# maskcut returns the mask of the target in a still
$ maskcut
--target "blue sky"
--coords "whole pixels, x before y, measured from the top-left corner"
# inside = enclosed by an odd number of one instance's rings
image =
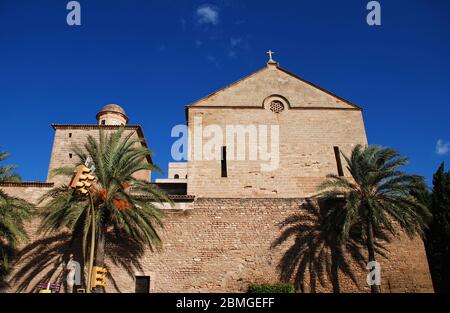
[[[269,49],[276,51],[275,58],[282,67],[363,107],[369,142],[396,148],[411,159],[407,170],[430,178],[441,161],[449,161],[450,123],[450,2],[445,0],[381,0],[382,26],[369,27],[366,22],[366,0],[326,1],[268,1],[262,0],[218,1],[80,0],[82,26],[68,26],[66,22],[66,0],[0,0],[0,101],[2,130],[0,134],[0,147],[12,154],[8,162],[19,166],[19,172],[25,180],[40,181],[46,177],[53,137],[52,123],[95,123],[95,115],[105,103],[118,103],[125,108],[132,124],[142,125],[149,144],[155,152],[154,161],[165,170],[170,159],[171,127],[185,122],[184,106],[264,66],[267,59],[265,52]]]

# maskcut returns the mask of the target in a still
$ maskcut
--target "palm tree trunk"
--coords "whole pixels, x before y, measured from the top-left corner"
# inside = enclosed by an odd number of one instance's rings
[[[331,280],[333,288],[333,293],[340,293],[339,274],[339,262],[337,254],[338,253],[334,250],[337,248],[332,248],[331,255],[332,258],[331,263]]]
[[[366,243],[368,251],[369,262],[373,262],[376,261],[375,257],[374,238],[373,226],[371,222],[368,222],[367,227],[367,243]],[[378,285],[372,284],[371,287],[371,292],[374,293],[380,293],[381,291],[380,286]]]
[[[105,255],[105,230],[103,226],[102,225],[98,231],[98,238],[97,242],[95,258],[95,262],[96,266],[104,267],[105,263],[104,261]]]
[[[95,258],[95,262],[96,266],[103,267],[105,266],[105,234],[106,230],[104,226],[103,225],[99,227],[98,234],[98,238],[96,248]],[[97,293],[104,293],[105,291],[104,287],[97,287],[96,290]]]

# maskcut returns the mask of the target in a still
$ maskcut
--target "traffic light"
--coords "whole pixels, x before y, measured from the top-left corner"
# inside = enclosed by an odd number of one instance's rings
[[[94,266],[92,274],[92,288],[94,288],[100,286],[106,286],[106,281],[107,269],[102,267]]]
[[[84,165],[80,165],[77,169],[77,170],[70,184],[70,187],[77,189],[80,193],[84,195],[87,194],[92,184],[95,179],[95,176],[91,175],[91,169],[87,167]]]

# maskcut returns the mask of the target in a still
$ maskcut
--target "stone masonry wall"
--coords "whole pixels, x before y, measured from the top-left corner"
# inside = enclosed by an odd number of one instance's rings
[[[152,252],[147,248],[136,263],[130,253],[134,250],[127,246],[122,249],[115,249],[116,244],[108,243],[108,251],[117,251],[118,258],[115,263],[109,258],[107,263],[112,275],[107,288],[107,292],[134,292],[135,284],[134,275],[145,275],[151,278],[151,292],[245,292],[251,283],[274,283],[280,280],[277,266],[285,252],[293,243],[292,238],[277,247],[272,247],[273,242],[281,235],[280,223],[289,217],[299,213],[300,218],[311,216],[305,208],[305,199],[220,199],[198,199],[185,211],[168,210],[164,219],[164,228],[161,232],[163,244],[161,250]],[[50,239],[37,236],[36,231],[39,220],[34,220],[29,227],[31,240],[22,250],[27,257],[17,264],[11,278],[12,286],[11,291],[25,291],[32,292],[40,279],[64,282],[63,267],[70,253],[77,255],[77,249],[65,241],[64,236],[49,235]],[[378,257],[382,267],[382,284],[383,292],[433,292],[423,241],[417,238],[412,241],[403,235],[401,240],[395,240],[388,247],[388,260]],[[340,273],[341,292],[368,292],[365,270],[352,263],[351,267],[357,278],[357,285],[342,273]],[[315,289],[311,290],[310,280],[306,278],[304,291],[329,292],[333,289],[328,281],[324,287],[317,283]],[[126,270],[117,264],[126,264]],[[31,261],[32,269],[27,268]]]
[[[216,160],[199,160],[194,158],[193,140],[191,135],[189,141],[191,154],[188,164],[188,193],[200,197],[287,197],[310,196],[317,191],[313,188],[309,188],[312,182],[319,183],[328,174],[337,174],[337,167],[334,146],[338,146],[344,154],[349,155],[353,147],[358,143],[367,144],[361,112],[352,110],[288,110],[279,114],[275,114],[269,110],[256,109],[212,108],[190,109],[189,122],[189,128],[199,127],[194,122],[195,115],[201,117],[203,130],[209,125],[219,125],[225,134],[226,125],[279,125],[279,167],[271,171],[261,171],[261,164],[268,164],[268,161],[249,161],[248,152],[250,145],[258,146],[257,137],[252,140],[247,139],[247,157],[243,160],[232,159],[230,146],[227,147],[227,159],[228,177],[222,179],[220,157]],[[342,157],[344,173],[348,175],[345,166],[345,162]],[[204,145],[209,140],[203,139]],[[224,138],[223,145],[227,145]]]
[[[19,198],[24,199],[34,204],[36,204],[39,200],[45,193],[53,188],[53,184],[49,183],[0,183],[0,189],[2,190],[10,196]]]
[[[274,283],[279,281],[279,272],[277,268],[281,257],[292,244],[291,240],[276,248],[271,248],[272,243],[281,235],[279,224],[293,214],[309,215],[301,206],[306,202],[302,199],[199,199],[194,202],[193,209],[180,213],[167,213],[163,235],[163,249],[159,252],[147,252],[141,260],[142,268],[135,272],[151,276],[152,292],[245,292],[250,283]],[[401,240],[395,240],[389,247],[388,260],[378,257],[382,267],[383,292],[421,292],[433,290],[423,243],[419,238],[411,240],[402,235]],[[358,286],[341,273],[341,288],[343,292],[369,292],[365,271],[353,264],[353,269],[358,279]],[[134,281],[128,274],[116,267],[112,267],[112,274],[121,292],[134,292]],[[331,283],[324,287],[317,284],[317,292],[331,292]],[[309,282],[305,282],[305,291],[310,291]],[[113,291],[111,284],[107,290]]]
[[[63,127],[57,127],[55,130],[54,140],[50,159],[49,172],[47,179],[47,181],[55,182],[57,184],[69,184],[70,178],[63,176],[50,177],[50,171],[56,168],[68,166],[74,166],[78,160],[76,156],[73,153],[73,149],[74,145],[83,148],[87,140],[88,136],[92,136],[98,140],[99,134],[99,128],[95,125],[89,125],[86,127],[80,127],[76,126],[72,127],[63,125]],[[136,177],[149,181],[151,175],[150,171],[142,171],[136,174]],[[102,127],[106,129],[106,133],[117,130],[120,127],[107,126]],[[139,139],[135,131],[132,139],[135,140]],[[131,130],[125,130],[124,134],[127,135]]]

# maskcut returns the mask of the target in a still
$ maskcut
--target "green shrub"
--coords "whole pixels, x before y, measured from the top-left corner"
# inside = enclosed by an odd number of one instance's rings
[[[248,292],[251,293],[292,293],[294,292],[294,288],[292,284],[288,283],[280,283],[276,284],[253,284],[249,286]]]

